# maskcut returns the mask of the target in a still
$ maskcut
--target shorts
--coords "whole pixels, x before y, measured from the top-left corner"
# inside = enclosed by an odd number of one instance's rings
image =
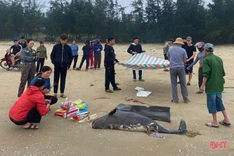
[[[164,54],[164,59],[167,60],[168,60],[168,58],[167,54]]]
[[[186,68],[190,66],[193,62],[187,62],[186,64],[185,62],[185,72],[186,74],[193,73],[193,67],[191,67],[188,71]]]
[[[225,109],[225,108],[222,101],[222,93],[217,93],[219,94],[207,94],[207,107],[210,114],[213,114],[218,112],[219,111],[224,111]]]

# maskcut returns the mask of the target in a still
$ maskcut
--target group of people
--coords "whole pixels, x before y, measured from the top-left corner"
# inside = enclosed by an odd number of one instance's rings
[[[85,70],[88,71],[88,69],[100,69],[101,63],[101,55],[103,48],[101,44],[101,40],[100,39],[96,39],[94,43],[94,45],[92,40],[86,40],[83,47],[82,48],[83,54],[83,58],[82,56],[81,62],[78,68],[76,68],[76,63],[77,65],[79,47],[78,46],[75,42],[76,41],[72,41],[71,47],[72,51],[73,58],[70,63],[68,67],[68,69],[69,69],[71,65],[73,60],[74,60],[73,67],[74,70],[81,70],[81,69],[83,65],[84,61],[86,61],[86,66]]]
[[[194,46],[192,44],[192,39],[189,35],[186,39],[186,43],[182,38],[177,38],[172,48],[168,48],[168,52],[165,53],[167,58],[170,62],[170,77],[172,89],[172,95],[173,99],[170,101],[174,103],[179,103],[179,100],[177,92],[177,83],[180,84],[182,96],[185,103],[190,102],[188,95],[187,85],[190,85],[191,80],[193,71],[192,68],[198,61],[200,65],[198,70],[199,90],[197,93],[202,93],[205,91],[207,95],[207,107],[209,112],[212,116],[213,120],[205,124],[207,126],[217,128],[219,127],[217,119],[216,113],[219,111],[223,112],[224,120],[220,121],[219,124],[226,126],[230,126],[231,124],[229,120],[224,106],[222,100],[222,94],[224,87],[224,79],[225,73],[222,59],[213,53],[214,49],[213,44],[209,43],[204,44],[204,42],[199,42]],[[194,63],[193,61],[196,55],[196,50],[195,46],[198,48],[199,52]],[[189,79],[186,85],[186,73],[190,74],[189,75]],[[174,41],[170,38],[168,42],[164,47],[167,47],[168,43],[172,43]],[[179,83],[177,81],[177,77],[179,77]]]
[[[54,91],[54,96],[49,96],[48,94],[51,88],[50,80],[51,68],[47,66],[43,66],[38,74],[34,78],[35,72],[35,62],[38,58],[42,49],[38,48],[37,51],[32,49],[34,42],[31,38],[27,40],[27,47],[21,51],[22,67],[21,82],[19,88],[18,99],[15,104],[11,107],[9,114],[11,121],[18,125],[23,125],[23,128],[28,129],[38,129],[38,126],[32,123],[39,123],[42,116],[46,115],[49,111],[50,105],[57,102],[57,96],[59,80],[60,78],[60,97],[66,98],[64,93],[66,80],[67,71],[71,65],[71,60],[74,59],[74,63],[73,68],[76,68],[76,63],[78,56],[78,45],[77,47],[74,40],[70,46],[66,44],[68,38],[66,34],[62,34],[60,37],[60,43],[56,44],[53,48],[50,56],[52,64],[54,65],[54,85],[53,83]],[[200,80],[202,74],[202,82],[199,82],[200,92],[204,92],[204,88],[207,95],[207,105],[209,112],[213,117],[213,121],[205,124],[208,126],[218,128],[218,124],[216,115],[217,111],[222,111],[225,120],[218,122],[221,124],[227,126],[231,125],[224,107],[222,100],[222,95],[225,72],[221,58],[213,54],[214,47],[211,43],[204,44],[202,41],[195,45],[197,46],[200,52],[195,61],[196,62],[192,62],[196,54],[196,49],[192,48],[192,41],[191,37],[187,37],[187,45],[185,45],[182,38],[177,38],[173,48],[168,48],[167,53],[165,50],[165,58],[170,61],[170,75],[173,99],[170,101],[178,104],[179,100],[177,90],[177,77],[179,77],[179,84],[180,84],[184,102],[186,103],[190,102],[188,96],[187,85],[190,85],[191,77],[189,75],[189,80],[186,85],[185,68],[189,73],[193,73],[191,69],[200,59],[200,69],[199,67],[200,75]],[[109,37],[105,46],[105,57],[104,61],[105,71],[105,91],[108,93],[114,93],[110,88],[110,82],[114,91],[119,91],[122,89],[117,86],[115,80],[115,64],[119,62],[116,57],[116,53],[113,47],[115,44],[115,40],[113,37]],[[81,64],[77,70],[81,69],[83,63],[86,59],[86,69],[88,69],[90,52],[90,41],[86,40],[82,49],[84,53]],[[138,38],[134,38],[134,42],[128,48],[127,52],[133,55],[144,52],[140,44]],[[102,49],[100,41],[97,41],[93,47],[94,53],[98,52],[96,57],[100,57]],[[139,71],[139,81],[144,81],[142,78],[142,71]],[[23,93],[26,82],[28,80],[28,89]],[[133,80],[136,81],[136,74],[133,70]],[[187,46],[191,49],[189,54],[186,52]],[[173,43],[173,39],[169,39],[168,43]],[[100,68],[99,63],[95,67]]]

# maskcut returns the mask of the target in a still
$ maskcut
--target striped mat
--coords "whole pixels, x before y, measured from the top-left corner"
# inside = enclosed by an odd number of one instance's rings
[[[156,57],[151,56],[146,54],[135,54],[130,60],[125,63],[118,63],[118,64],[123,66],[127,68],[128,69],[136,70],[153,69],[165,68],[170,66],[170,62],[168,60],[160,59]]]

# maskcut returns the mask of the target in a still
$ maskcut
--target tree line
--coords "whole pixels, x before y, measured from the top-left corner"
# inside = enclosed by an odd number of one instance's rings
[[[133,0],[131,4],[132,12],[128,14],[125,13],[126,8],[118,4],[118,0],[73,0],[69,1],[65,0],[50,0],[46,7],[40,3],[40,0],[0,0],[0,40],[11,39],[14,36],[19,36],[32,37],[36,39],[43,39],[47,41],[56,41],[61,33],[67,33],[70,38],[82,41],[87,38],[100,38],[104,40],[109,36],[114,36],[118,42],[128,42],[132,41],[133,37],[138,37],[143,43],[159,43],[163,42],[169,38],[192,36],[195,41],[203,41],[222,44],[233,43],[234,39],[234,0],[212,0],[212,3],[205,5],[204,0],[143,0]]]

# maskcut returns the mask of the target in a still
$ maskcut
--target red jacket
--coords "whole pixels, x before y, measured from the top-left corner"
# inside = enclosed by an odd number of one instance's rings
[[[38,110],[41,116],[45,116],[49,111],[50,110],[46,107],[45,102],[44,96],[43,94],[38,87],[34,86],[31,86],[27,88],[27,89],[20,97],[11,108],[9,112],[9,116],[14,120],[17,121],[21,121],[25,119],[31,109],[37,107]]]

